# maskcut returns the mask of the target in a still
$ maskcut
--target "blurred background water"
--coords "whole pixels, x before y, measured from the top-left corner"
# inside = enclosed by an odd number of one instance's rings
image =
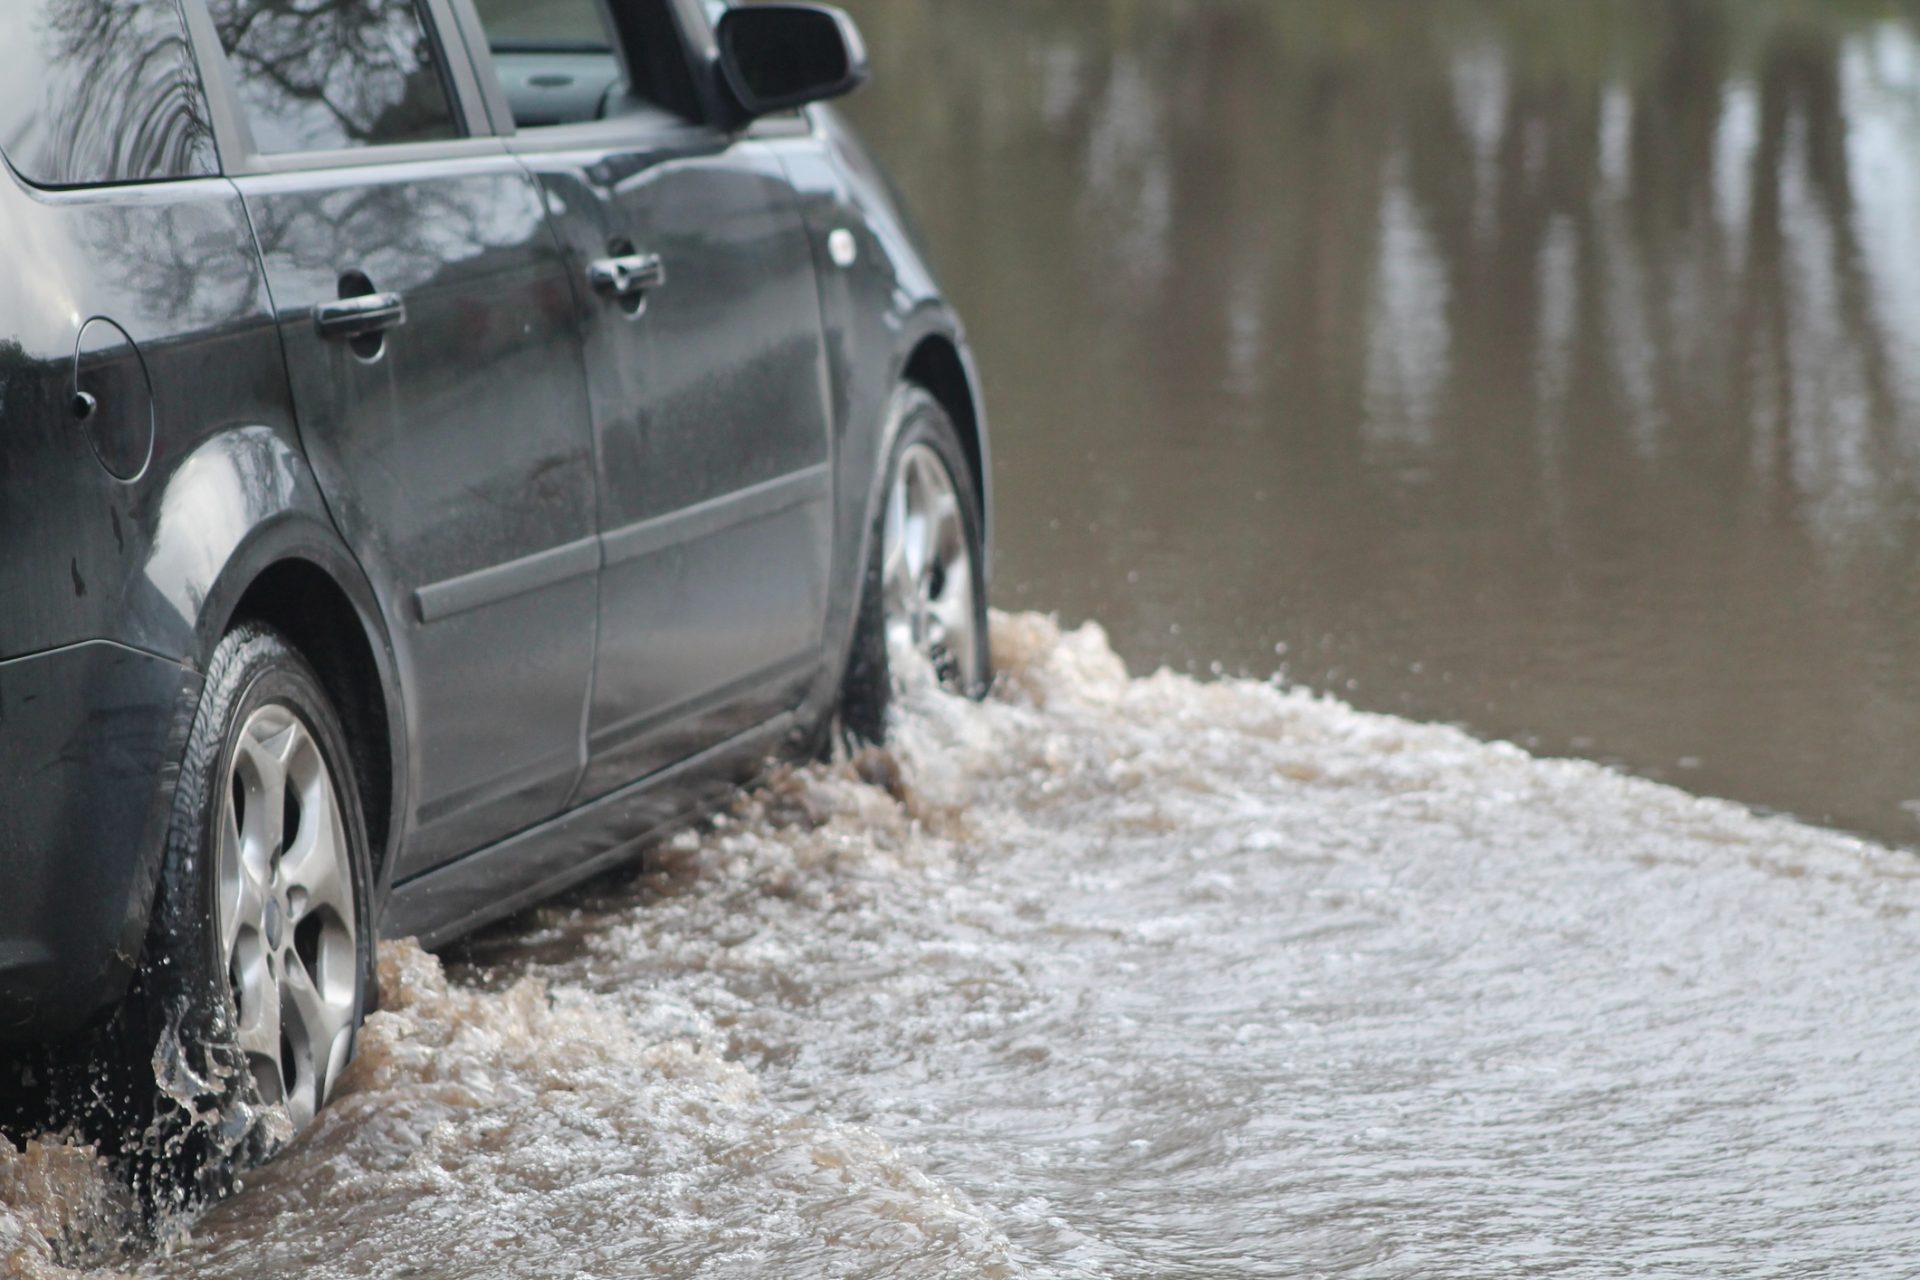
[[[849,110],[906,190],[981,357],[995,432],[1000,602],[1101,619],[1133,668],[1272,673],[1380,710],[1445,721],[1903,843],[1920,835],[1920,235],[1920,7],[1862,0],[1427,0],[853,0],[878,72]]]

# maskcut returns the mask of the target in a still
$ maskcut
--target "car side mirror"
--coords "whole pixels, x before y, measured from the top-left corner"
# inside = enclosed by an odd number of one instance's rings
[[[728,9],[716,27],[721,75],[743,117],[748,119],[849,93],[866,82],[869,71],[866,49],[855,22],[843,11],[822,4],[758,4]]]

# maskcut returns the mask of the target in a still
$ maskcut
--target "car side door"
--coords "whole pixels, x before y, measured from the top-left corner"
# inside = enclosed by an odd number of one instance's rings
[[[599,795],[740,733],[794,706],[821,667],[832,541],[831,415],[812,250],[795,191],[779,159],[765,144],[715,126],[698,82],[705,15],[679,0],[477,0],[469,43],[514,152],[536,176],[581,295],[580,313],[594,426],[604,558],[597,667],[588,723],[588,765],[579,796]]]
[[[412,826],[395,876],[401,880],[562,811],[582,771],[582,721],[592,669],[599,557],[592,441],[568,263],[554,240],[539,187],[489,131],[460,42],[442,0],[333,0],[292,8],[262,0],[188,0],[197,44],[215,55],[213,109],[224,160],[251,217],[275,307],[302,441],[340,530],[375,585],[391,627],[408,702]]]

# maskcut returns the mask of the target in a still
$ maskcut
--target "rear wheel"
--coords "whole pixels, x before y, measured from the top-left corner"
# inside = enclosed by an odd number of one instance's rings
[[[270,701],[254,709],[235,737],[223,781],[226,794],[217,819],[217,910],[225,972],[237,1022],[236,1035],[262,1103],[285,1105],[296,1129],[311,1121],[348,1059],[359,1012],[359,928],[352,849],[341,802],[314,729],[286,702]]]
[[[922,388],[909,384],[896,393],[892,411],[898,424],[887,465],[885,486],[872,534],[854,646],[840,707],[846,728],[867,741],[880,742],[895,685],[894,654],[916,653],[930,664],[941,685],[969,697],[982,697],[991,679],[988,637],[981,499],[954,426],[941,404]]]
[[[179,779],[163,872],[142,965],[124,1016],[134,1118],[147,1117],[134,1151],[162,1198],[219,1193],[234,1170],[265,1157],[313,1120],[349,1060],[374,981],[368,840],[340,720],[310,666],[275,630],[245,623],[222,641],[210,664]]]

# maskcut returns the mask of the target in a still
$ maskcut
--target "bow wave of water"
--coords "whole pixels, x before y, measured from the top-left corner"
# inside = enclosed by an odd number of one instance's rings
[[[27,1276],[112,1264],[151,1276],[1032,1276],[1888,1274],[1920,1254],[1917,871],[1911,856],[1620,775],[1250,681],[1128,676],[1099,632],[1022,613],[993,620],[999,685],[983,706],[917,687],[903,699],[892,753],[781,773],[716,822],[658,849],[642,871],[601,882],[435,958],[404,942],[382,949],[383,998],[338,1101],[293,1149],[155,1254],[112,1257],[122,1204],[87,1152],[51,1143],[0,1155],[0,1262]]]

